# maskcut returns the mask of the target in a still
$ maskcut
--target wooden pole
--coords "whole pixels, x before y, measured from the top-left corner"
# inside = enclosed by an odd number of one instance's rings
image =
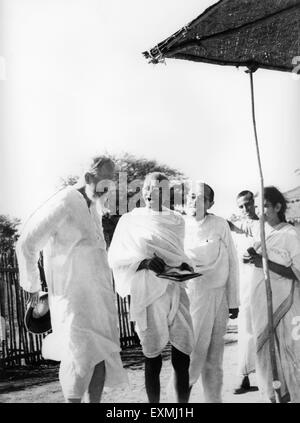
[[[269,271],[267,251],[266,246],[264,211],[264,181],[261,160],[258,140],[256,123],[255,112],[254,86],[253,83],[253,70],[249,70],[251,89],[252,115],[254,132],[257,156],[259,168],[261,188],[261,202],[260,225],[261,236],[262,256],[263,269],[265,282],[267,303],[268,322],[269,342],[269,348],[272,372],[273,386],[275,394],[276,402],[281,403],[281,397],[280,388],[281,384],[279,380],[276,359],[274,330],[273,311],[272,294]]]

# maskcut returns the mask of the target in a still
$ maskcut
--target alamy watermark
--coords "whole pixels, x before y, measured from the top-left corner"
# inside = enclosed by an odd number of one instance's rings
[[[180,211],[187,209],[194,209],[194,213],[198,213],[202,214],[204,209],[204,183],[200,181],[195,182],[191,180],[183,181],[170,181],[166,180],[156,181],[150,180],[146,184],[145,180],[138,179],[128,182],[127,172],[118,172],[118,180],[102,180],[97,183],[95,190],[98,196],[101,200],[102,206],[112,215],[116,214],[121,215],[131,211],[135,208],[147,204],[155,211],[162,211],[169,214],[171,208]]]

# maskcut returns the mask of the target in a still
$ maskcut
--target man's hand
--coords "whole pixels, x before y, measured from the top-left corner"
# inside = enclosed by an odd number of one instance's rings
[[[192,267],[186,263],[182,263],[180,267],[180,270],[186,270],[192,272],[194,271],[193,267]]]
[[[30,306],[34,308],[38,303],[39,299],[39,291],[32,293],[29,294],[29,299],[28,304],[29,302]]]
[[[246,253],[243,256],[243,261],[244,263],[248,263],[255,264],[256,267],[262,267],[262,256],[257,253],[253,247],[249,247],[251,248],[248,248]],[[261,265],[260,263],[261,261]]]
[[[165,264],[164,260],[156,256],[154,258],[150,259],[146,259],[141,262],[137,270],[138,271],[143,269],[150,270],[157,274],[163,272],[165,268]]]
[[[254,255],[256,256],[252,256],[249,262],[255,265],[255,267],[261,268],[263,267],[262,260],[262,256],[258,254]]]
[[[239,308],[229,308],[229,318],[232,319],[236,319],[238,316],[239,312]]]

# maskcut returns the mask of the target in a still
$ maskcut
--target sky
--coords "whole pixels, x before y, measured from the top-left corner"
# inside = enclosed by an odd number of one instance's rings
[[[137,156],[157,160],[181,171],[194,181],[199,180],[209,183],[215,189],[215,205],[212,211],[225,217],[236,211],[235,196],[242,189],[259,190],[259,175],[252,126],[249,76],[241,69],[169,59],[166,65],[149,65],[142,54],[195,18],[214,2],[206,0],[61,0],[0,0],[0,213],[24,219],[58,188],[60,177],[80,173],[87,158],[98,153],[131,153]],[[284,192],[300,184],[300,176],[294,172],[300,165],[300,118],[300,82],[288,73],[260,70],[254,74],[257,121],[265,183],[275,185]]]

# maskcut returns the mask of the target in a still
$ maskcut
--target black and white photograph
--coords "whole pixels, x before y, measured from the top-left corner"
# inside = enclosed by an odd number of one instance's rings
[[[300,403],[300,0],[0,0],[0,404],[102,403],[105,422],[123,418],[133,421],[151,421],[157,418],[194,420],[202,403],[253,404]]]

